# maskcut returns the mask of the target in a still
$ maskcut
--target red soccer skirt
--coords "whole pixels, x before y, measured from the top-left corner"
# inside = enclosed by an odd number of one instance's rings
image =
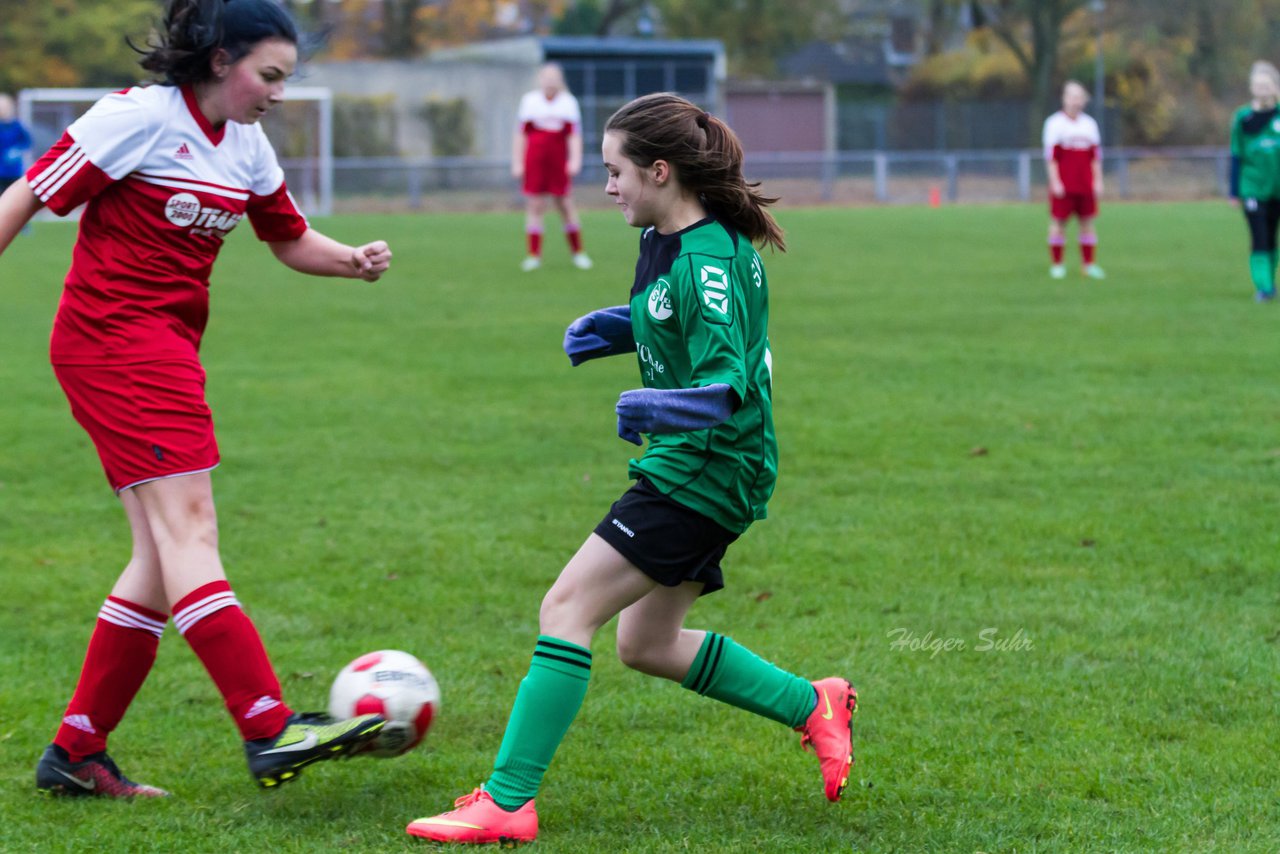
[[[76,421],[86,430],[98,453],[110,485],[117,492],[155,479],[210,470],[218,465],[220,458],[215,438],[211,412],[204,398],[205,372],[198,362],[181,360],[118,365],[54,365],[54,372],[67,398]]]

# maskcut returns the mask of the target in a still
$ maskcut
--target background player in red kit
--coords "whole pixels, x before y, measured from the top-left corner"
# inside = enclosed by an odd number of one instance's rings
[[[526,213],[527,256],[522,263],[522,269],[527,272],[540,268],[544,216],[550,199],[562,217],[574,265],[580,269],[590,269],[593,261],[583,252],[580,221],[571,197],[571,179],[581,171],[582,161],[581,113],[577,99],[567,90],[562,70],[557,64],[546,64],[538,72],[538,88],[525,94],[520,101],[513,144],[512,175],[523,179]]]
[[[60,215],[85,205],[51,340],[52,365],[77,420],[89,434],[127,515],[133,538],[132,556],[99,613],[76,689],[61,726],[36,767],[37,788],[49,793],[122,797],[164,795],[165,791],[126,779],[106,752],[107,740],[147,676],[169,614],[213,678],[245,742],[250,771],[264,788],[288,781],[311,762],[350,754],[370,742],[386,722],[372,714],[341,722],[289,709],[260,638],[230,588],[220,559],[210,471],[220,462],[197,351],[207,318],[209,273],[226,235],[245,216],[282,263],[304,273],[375,280],[388,269],[391,252],[381,240],[353,248],[314,231],[298,211],[258,119],[280,102],[297,60],[298,31],[285,9],[273,0],[170,0],[159,40],[140,61],[165,83],[107,95],[78,120],[0,199],[0,254],[42,204]]]
[[[1097,239],[1094,223],[1098,210],[1098,199],[1103,189],[1100,133],[1096,121],[1082,111],[1090,98],[1081,83],[1070,81],[1064,86],[1061,109],[1046,120],[1043,133],[1044,153],[1049,182],[1051,217],[1048,239],[1052,260],[1050,274],[1055,278],[1065,278],[1063,259],[1066,223],[1073,213],[1078,217],[1078,234],[1084,275],[1101,280],[1106,274],[1095,262]]]

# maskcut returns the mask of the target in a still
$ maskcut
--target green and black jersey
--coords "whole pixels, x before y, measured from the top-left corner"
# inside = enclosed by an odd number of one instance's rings
[[[1280,199],[1280,116],[1275,108],[1256,112],[1251,105],[1246,105],[1237,110],[1233,118],[1231,129],[1231,153],[1233,157],[1232,195],[1246,199]]]
[[[631,319],[643,384],[652,389],[679,389],[728,384],[740,403],[731,418],[714,428],[681,433],[649,435],[649,446],[641,459],[631,461],[630,475],[643,476],[667,496],[739,534],[764,515],[776,479],[777,451],[772,419],[767,280],[759,255],[748,240],[730,226],[710,217],[676,233],[664,236],[651,227],[643,231],[630,304]]]

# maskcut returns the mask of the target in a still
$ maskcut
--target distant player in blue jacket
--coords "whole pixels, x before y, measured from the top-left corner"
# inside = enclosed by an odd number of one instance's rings
[[[31,147],[31,139],[25,127],[17,120],[14,100],[10,95],[0,93],[0,193],[4,192],[10,185],[23,176],[24,171],[23,152]]]

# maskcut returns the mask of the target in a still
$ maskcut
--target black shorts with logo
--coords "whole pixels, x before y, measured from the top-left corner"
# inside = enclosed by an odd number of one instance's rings
[[[705,516],[682,505],[658,491],[647,479],[641,477],[611,508],[594,532],[652,579],[665,586],[674,587],[686,581],[704,583],[702,596],[725,587],[720,563],[729,545],[739,536]]]

